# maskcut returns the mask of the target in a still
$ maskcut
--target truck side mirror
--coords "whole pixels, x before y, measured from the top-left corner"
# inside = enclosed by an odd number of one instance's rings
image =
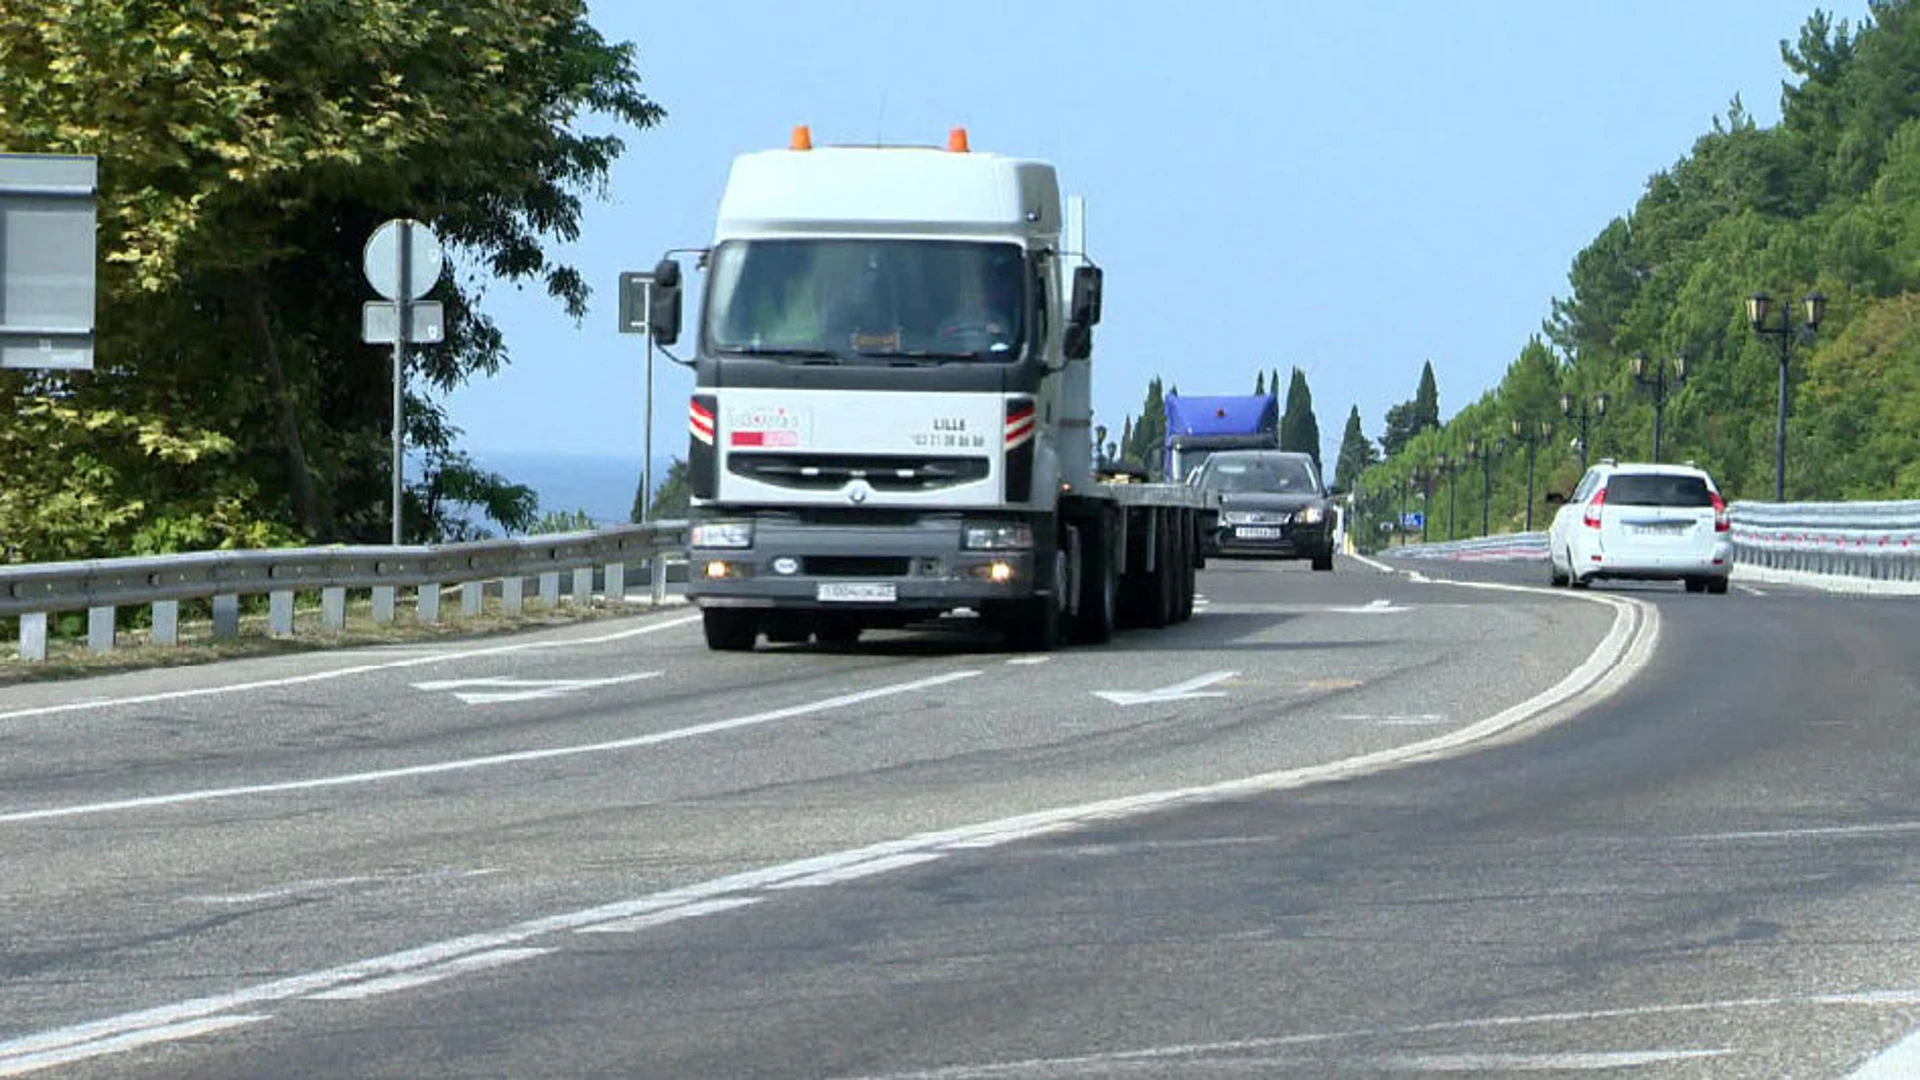
[[[681,273],[678,262],[670,258],[664,258],[656,264],[653,275],[653,294],[650,324],[650,331],[655,341],[662,345],[676,344],[681,329],[682,309]]]
[[[1101,318],[1103,283],[1103,273],[1099,267],[1082,265],[1076,268],[1073,281],[1068,323],[1091,327],[1098,324]]]

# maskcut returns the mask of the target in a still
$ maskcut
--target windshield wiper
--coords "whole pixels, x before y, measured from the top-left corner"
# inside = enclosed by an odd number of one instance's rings
[[[836,363],[844,363],[845,359],[843,355],[826,349],[808,348],[774,348],[746,345],[727,350],[738,353],[755,356],[784,357],[818,360],[827,360]]]

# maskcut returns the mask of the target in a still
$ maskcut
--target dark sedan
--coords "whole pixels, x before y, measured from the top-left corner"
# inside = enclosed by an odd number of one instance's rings
[[[1333,568],[1335,511],[1310,454],[1266,450],[1221,451],[1210,456],[1193,482],[1220,496],[1219,521],[1206,535],[1207,555],[1310,559],[1314,570],[1329,571]]]

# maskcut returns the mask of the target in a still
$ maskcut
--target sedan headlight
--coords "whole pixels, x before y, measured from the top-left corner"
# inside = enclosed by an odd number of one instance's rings
[[[970,550],[995,550],[1030,549],[1033,545],[1033,535],[1031,526],[1024,523],[968,523],[963,528],[963,548]]]
[[[1302,524],[1317,524],[1324,520],[1326,515],[1325,508],[1318,506],[1310,506],[1296,513],[1296,521]]]
[[[744,549],[752,546],[753,529],[751,521],[710,521],[693,523],[690,532],[690,546],[697,548],[717,548]]]

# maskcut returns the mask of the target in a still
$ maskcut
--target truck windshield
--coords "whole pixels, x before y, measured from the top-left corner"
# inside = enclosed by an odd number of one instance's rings
[[[714,251],[706,315],[706,342],[713,351],[813,359],[908,358],[930,361],[1010,361],[1022,353],[1026,291],[1023,253],[1018,245],[963,241],[782,239],[725,242]]]

